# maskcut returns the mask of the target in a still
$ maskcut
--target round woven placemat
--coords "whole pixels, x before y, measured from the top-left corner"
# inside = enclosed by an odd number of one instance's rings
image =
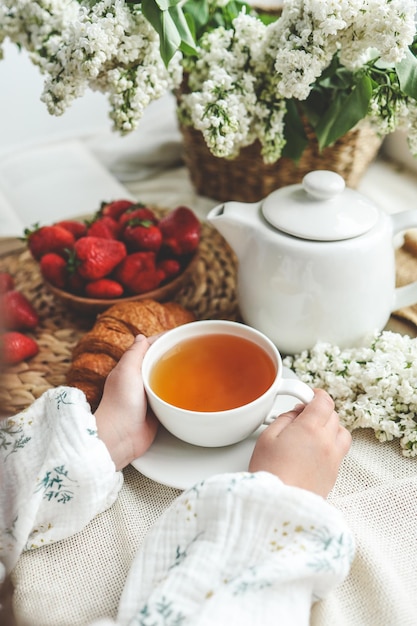
[[[71,362],[72,350],[83,334],[92,328],[95,319],[84,317],[80,314],[69,310],[45,287],[38,266],[26,248],[0,258],[0,271],[8,271],[14,276],[16,288],[23,292],[34,305],[40,316],[40,324],[32,334],[38,343],[40,350],[37,356],[27,361],[8,368],[0,373],[0,409],[2,415],[13,415],[26,408],[47,389],[65,384],[66,374]],[[234,254],[221,235],[210,225],[203,222],[198,262],[188,282],[172,299],[194,313],[197,319],[239,319],[236,291],[236,278],[237,262]]]

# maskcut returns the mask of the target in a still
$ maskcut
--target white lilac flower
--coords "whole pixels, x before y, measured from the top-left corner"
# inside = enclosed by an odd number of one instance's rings
[[[342,423],[349,429],[368,428],[373,430],[378,440],[387,441],[398,438],[404,456],[417,456],[417,339],[387,331],[377,334],[369,345],[345,349],[326,343],[319,343],[310,350],[284,359],[284,364],[293,369],[299,378],[312,386],[326,389],[333,398]]]
[[[123,0],[101,0],[94,4],[84,4],[75,0],[24,0],[4,0],[0,7],[1,24],[0,29],[0,42],[6,37],[28,50],[32,62],[37,65],[45,76],[44,89],[41,97],[51,114],[60,115],[70,106],[75,99],[81,97],[87,89],[100,90],[108,95],[111,108],[110,116],[119,132],[129,132],[135,128],[149,103],[180,83],[181,75],[178,56],[167,69],[161,59],[159,48],[159,36],[143,16],[138,5],[129,5]]]
[[[235,157],[241,148],[253,142],[255,138],[254,129],[255,115],[258,99],[256,92],[257,82],[256,59],[261,47],[260,42],[266,27],[260,22],[242,13],[234,22],[235,31],[219,28],[205,35],[202,40],[199,57],[189,75],[188,86],[192,93],[183,94],[179,114],[182,121],[189,119],[193,127],[201,131],[211,151],[218,157]]]
[[[415,32],[414,14],[415,8],[414,0],[393,0],[389,3],[378,0],[356,0],[337,2],[333,0],[295,0],[284,4],[282,17],[272,25],[269,34],[270,55],[275,52],[275,68],[280,78],[277,87],[283,98],[305,99],[310,92],[311,86],[329,64],[334,54],[339,51],[341,63],[350,69],[355,69],[361,66],[369,59],[369,48],[378,50],[381,60],[392,64],[402,59],[408,46],[412,43]]]
[[[264,162],[273,163],[279,158],[285,145],[284,132],[284,120],[287,99],[294,98],[301,101],[308,97],[315,81],[330,64],[335,54],[339,54],[340,62],[353,70],[378,55],[385,63],[394,63],[402,58],[414,35],[414,0],[394,0],[384,3],[379,0],[292,0],[284,3],[282,14],[277,21],[267,26],[251,15],[240,15],[233,23],[233,29],[226,30],[221,28],[203,36],[197,59],[185,60],[184,65],[187,75],[190,94],[182,95],[179,111],[179,120],[201,131],[212,153],[218,156],[233,158],[241,148],[259,139]],[[368,120],[380,136],[393,132],[403,115],[405,104],[402,100],[395,101],[381,88],[371,100]],[[221,3],[212,0],[212,5]]]
[[[417,155],[417,101],[409,98],[406,105],[403,108],[403,113],[398,122],[398,129],[406,133],[409,148],[412,155],[416,157]]]
[[[205,33],[199,42],[197,57],[177,53],[166,68],[161,59],[159,37],[141,12],[141,4],[118,0],[0,0],[0,59],[2,43],[7,39],[24,48],[45,77],[42,98],[51,114],[60,115],[89,88],[107,94],[114,127],[123,133],[133,131],[150,102],[181,84],[183,68],[190,92],[180,97],[178,112],[180,121],[201,131],[214,155],[234,158],[241,148],[259,140],[264,160],[270,164],[279,158],[285,145],[284,117],[287,110],[287,99],[306,100],[315,82],[329,66],[336,54],[341,65],[353,72],[376,57],[390,67],[402,59],[415,34],[415,0],[286,0],[280,18],[268,25],[243,9],[230,28],[219,27]],[[401,125],[407,129],[411,151],[417,155],[417,125],[416,104],[401,93],[393,94],[376,82],[367,118],[381,137]],[[229,0],[209,0],[209,12],[226,9]]]

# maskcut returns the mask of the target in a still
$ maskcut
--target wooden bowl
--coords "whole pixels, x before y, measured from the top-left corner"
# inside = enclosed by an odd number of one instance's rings
[[[164,302],[169,300],[186,284],[195,268],[198,257],[198,252],[196,252],[185,267],[180,274],[175,277],[170,281],[151,291],[135,295],[110,299],[99,299],[80,296],[63,290],[52,285],[46,281],[44,281],[48,289],[70,309],[88,316],[95,316],[115,304],[122,302],[130,302],[139,301],[145,299],[152,299],[160,302]]]

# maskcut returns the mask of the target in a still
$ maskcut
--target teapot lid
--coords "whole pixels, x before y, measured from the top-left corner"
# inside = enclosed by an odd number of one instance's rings
[[[304,176],[302,183],[281,188],[271,193],[262,203],[262,212],[264,217],[272,226],[286,233],[303,239],[327,241],[334,241],[352,238],[363,234],[372,228],[378,219],[379,210],[369,199],[354,190],[345,187],[345,181],[340,175],[332,171],[324,170],[318,170],[311,172]]]

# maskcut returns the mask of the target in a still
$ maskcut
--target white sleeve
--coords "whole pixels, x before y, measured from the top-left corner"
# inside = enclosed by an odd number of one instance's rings
[[[276,477],[267,472],[216,475],[181,495],[150,531],[133,563],[121,600],[117,624],[124,626],[135,618],[154,625],[181,623],[189,625],[237,624],[243,626],[287,624],[308,625],[312,603],[325,595],[347,576],[354,553],[353,538],[340,512],[320,497],[304,490],[286,486]]]
[[[79,531],[97,514],[109,507],[115,500],[123,482],[122,472],[116,472],[114,464],[104,443],[98,438],[95,419],[83,393],[77,389],[68,387],[59,387],[47,391],[25,411],[0,422],[0,467],[2,483],[0,494],[0,558],[8,572],[13,568],[21,552],[26,549],[36,548],[69,536]]]

